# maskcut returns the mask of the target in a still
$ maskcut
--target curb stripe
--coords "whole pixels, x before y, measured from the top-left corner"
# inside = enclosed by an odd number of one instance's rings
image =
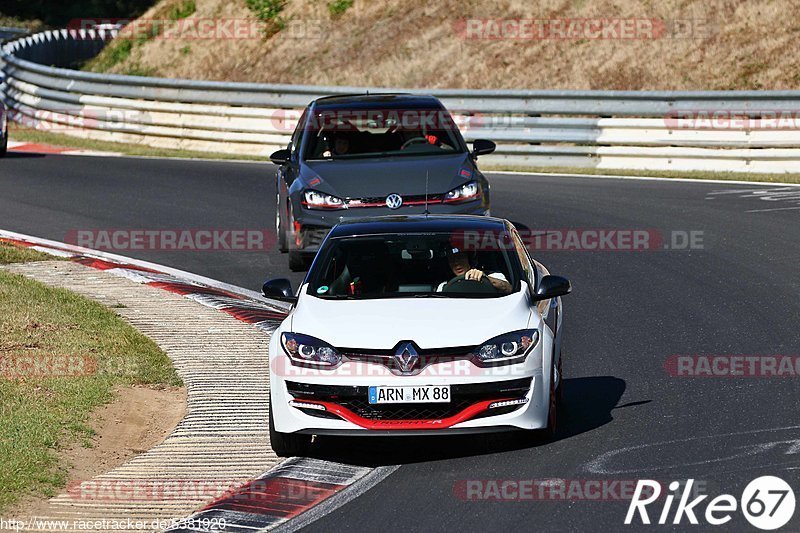
[[[207,505],[186,519],[197,520],[217,518],[225,520],[227,532],[264,532],[285,524],[365,478],[373,471],[387,470],[381,479],[393,471],[393,467],[374,469],[309,458],[291,458],[280,463],[264,474]],[[254,297],[251,291],[169,268],[160,269],[158,265],[25,235],[0,230],[0,241],[28,247],[68,259],[73,262],[183,296],[203,305],[226,313],[267,333],[272,333],[288,314],[284,304],[261,297]],[[215,429],[219,438],[235,438],[265,431],[265,427],[244,427],[236,426],[235,430]],[[209,382],[202,385],[207,394],[213,394],[220,401],[228,395],[237,396],[228,387]],[[186,417],[173,432],[172,436],[191,435],[195,433],[193,421]],[[266,414],[268,410],[266,399],[253,398],[246,410]],[[213,464],[206,463],[203,468],[204,475],[213,475],[215,468]],[[165,530],[175,533],[205,530],[199,529],[176,528]],[[147,512],[149,502],[142,502],[140,513]],[[194,415],[212,411],[205,409],[195,409]],[[185,477],[199,476],[195,468]],[[205,434],[210,435],[211,428],[201,427]],[[362,493],[354,487],[354,494]],[[128,508],[132,502],[124,502]],[[349,501],[346,497],[339,501]]]
[[[266,532],[295,518],[365,478],[374,469],[367,467],[360,467],[310,458],[291,458],[276,466],[269,472],[210,504],[187,519],[197,521],[224,520],[226,525],[225,531],[235,531]],[[180,527],[166,530],[170,533],[188,533],[204,531],[196,528]]]

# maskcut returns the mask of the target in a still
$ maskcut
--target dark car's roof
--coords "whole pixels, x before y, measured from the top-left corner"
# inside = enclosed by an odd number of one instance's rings
[[[504,230],[506,221],[499,218],[485,216],[469,215],[405,215],[401,216],[385,216],[344,220],[334,227],[330,233],[330,237],[356,236],[370,234],[420,232],[484,231],[500,232]]]
[[[441,102],[435,97],[428,95],[416,95],[401,93],[387,93],[383,94],[372,94],[342,95],[323,97],[316,100],[310,104],[317,110],[323,110],[345,108],[350,109],[379,107],[388,108],[443,108]]]

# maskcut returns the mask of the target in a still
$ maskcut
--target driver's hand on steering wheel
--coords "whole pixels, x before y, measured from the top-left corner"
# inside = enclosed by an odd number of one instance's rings
[[[485,276],[484,272],[478,269],[473,268],[469,270],[465,273],[464,278],[466,280],[479,281]]]

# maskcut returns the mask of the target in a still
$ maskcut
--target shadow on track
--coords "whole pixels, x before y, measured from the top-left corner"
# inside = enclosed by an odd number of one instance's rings
[[[396,437],[317,437],[310,456],[337,462],[373,467],[386,465],[407,464],[497,453],[547,445],[594,429],[613,421],[612,412],[625,391],[626,385],[623,379],[607,376],[564,379],[564,401],[561,407],[558,433],[554,439],[539,439],[533,442],[523,438],[516,432],[448,436]]]
[[[3,157],[7,159],[12,159],[35,158],[41,158],[54,154],[50,154],[31,152],[18,152],[9,150]]]

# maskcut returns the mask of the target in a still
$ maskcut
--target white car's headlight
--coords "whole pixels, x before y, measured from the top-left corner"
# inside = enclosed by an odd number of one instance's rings
[[[444,202],[449,203],[454,203],[472,200],[480,196],[481,191],[479,184],[475,181],[471,181],[454,189],[446,193],[444,197]]]
[[[307,207],[325,209],[336,209],[345,208],[346,206],[343,200],[335,196],[312,190],[305,190],[303,193],[304,200],[303,204]]]
[[[523,360],[537,344],[539,339],[539,334],[538,330],[533,329],[531,330],[521,330],[504,334],[491,339],[476,347],[472,354],[479,360],[484,363],[514,363]]]
[[[305,364],[327,367],[333,367],[337,365],[341,362],[341,355],[329,344],[321,340],[311,336],[295,333],[283,333],[281,336],[281,343],[285,352],[294,363]]]

